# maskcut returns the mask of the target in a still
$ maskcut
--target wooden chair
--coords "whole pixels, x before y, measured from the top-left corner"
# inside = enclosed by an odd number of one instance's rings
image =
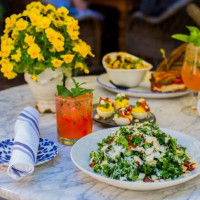
[[[101,25],[102,27],[101,21],[102,23],[102,16],[97,13],[90,10],[89,11],[76,16],[75,18],[79,20],[80,30],[80,38],[81,38],[91,46],[92,51],[95,56],[94,58],[89,58],[87,61],[88,66],[90,71],[90,74],[97,74],[101,73],[103,69],[101,66],[101,59],[100,61],[101,55],[101,42],[102,30]]]
[[[156,66],[159,64],[162,59],[161,52],[160,54],[160,49],[163,48],[167,55],[174,49],[183,44],[179,41],[171,38],[171,35],[177,33],[187,33],[186,25],[196,25],[194,21],[190,17],[187,13],[186,10],[187,5],[191,2],[194,2],[199,4],[198,0],[195,1],[191,0],[182,0],[175,3],[164,12],[164,13],[157,17],[152,17],[146,16],[140,12],[134,12],[131,16],[128,25],[126,35],[126,51],[147,60]]]

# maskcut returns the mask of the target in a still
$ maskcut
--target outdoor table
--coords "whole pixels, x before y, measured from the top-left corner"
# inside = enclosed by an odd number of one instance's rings
[[[59,145],[59,154],[52,160],[39,166],[36,166],[34,172],[29,176],[18,182],[10,178],[6,172],[8,167],[4,166],[0,166],[0,197],[12,200],[76,200],[106,200],[127,200],[131,199],[138,200],[140,199],[145,200],[174,200],[195,200],[200,199],[200,176],[182,184],[164,189],[152,191],[134,191],[117,188],[98,181],[90,177],[75,167],[71,160],[70,155],[71,146],[63,146],[57,142],[56,115],[48,113],[46,114],[40,114],[40,129],[42,137],[52,140]],[[190,94],[179,98],[163,99],[146,99],[157,119],[156,123],[161,127],[175,130],[183,132],[200,140],[200,117],[189,116],[181,112],[181,108],[190,103],[192,99]],[[21,110],[28,106],[34,106],[36,102],[27,85],[21,85],[23,86],[14,87],[0,92],[0,139],[3,140],[14,137],[14,125],[17,117]],[[83,77],[77,77],[76,80],[80,82],[85,81],[88,83],[86,87],[95,89],[94,94],[94,103],[98,102],[99,97],[109,97],[113,100],[116,94],[103,89],[96,81],[96,76],[87,76]],[[99,124],[94,122],[93,131],[100,130],[106,128]],[[130,97],[130,101],[133,105],[136,102],[137,98]]]

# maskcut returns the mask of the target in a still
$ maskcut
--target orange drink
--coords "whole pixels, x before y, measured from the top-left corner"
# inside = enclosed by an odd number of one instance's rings
[[[188,44],[186,48],[185,55],[184,63],[182,69],[182,78],[184,83],[189,89],[193,91],[195,101],[193,101],[193,105],[184,107],[184,108],[181,110],[187,114],[196,116],[198,115],[197,110],[197,106],[196,108],[198,97],[197,99],[198,94],[196,93],[200,91],[200,47],[197,47],[192,44]]]
[[[191,90],[196,92],[200,91],[200,69],[195,69],[190,65],[186,63],[185,63],[182,70],[182,78],[184,82],[185,85]]]
[[[57,124],[58,140],[61,144],[70,145],[74,144],[77,140],[92,132],[92,121],[93,103],[92,99],[93,95],[92,93],[88,93],[74,98],[69,97],[57,96],[56,97],[56,106]]]
[[[200,47],[196,47],[192,44],[188,44],[190,45],[187,45],[185,55],[185,59],[184,64],[182,68],[182,77],[185,85],[191,90],[195,92],[196,92],[200,91]]]

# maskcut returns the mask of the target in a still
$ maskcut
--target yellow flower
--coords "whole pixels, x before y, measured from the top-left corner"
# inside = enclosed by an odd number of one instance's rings
[[[80,39],[78,44],[77,42],[73,49],[73,51],[80,53],[82,57],[86,58],[85,57],[89,54],[92,56],[94,56],[91,52],[91,47],[81,40]]]
[[[46,34],[49,41],[51,42],[58,52],[62,51],[64,50],[63,45],[64,47],[64,37],[58,32],[51,28],[47,28],[45,31]]]
[[[55,68],[56,66],[56,68],[61,66],[63,62],[64,61],[57,59],[55,59],[50,62],[52,63]]]
[[[56,51],[54,47],[48,50],[51,52],[55,52]]]
[[[84,72],[87,74],[89,74],[89,70],[87,69],[88,68],[84,69]]]
[[[32,13],[37,14],[35,15],[40,15],[41,14],[41,10],[35,7],[31,8],[29,12]]]
[[[45,7],[42,3],[38,1],[39,2],[33,2],[27,5],[26,8],[28,10],[32,12],[33,12],[34,8],[35,10],[35,11],[39,12],[43,10]]]
[[[3,67],[5,67],[10,63],[8,59],[4,59],[4,58],[0,61],[0,65]]]
[[[60,41],[61,40],[56,40],[56,41],[52,43],[54,48],[55,48],[57,52],[60,52],[64,50],[64,42]]]
[[[1,48],[2,51],[0,53],[0,57],[5,58],[9,56],[11,52],[11,50],[15,47],[11,48],[11,46],[5,46]]]
[[[56,14],[52,12],[48,14],[47,13],[47,17],[52,21],[56,19]]]
[[[49,12],[47,11],[51,11],[55,12],[56,10],[56,9],[53,5],[49,4],[45,7],[45,13]]]
[[[47,28],[45,31],[46,34],[48,39],[51,43],[55,42],[57,38],[55,31],[51,28]]]
[[[63,58],[65,63],[68,64],[66,63],[71,63],[74,57],[75,56],[71,54],[67,54],[65,55],[61,55],[61,58]]]
[[[28,51],[28,53],[31,57],[32,58],[34,59],[39,57],[41,49],[40,48],[37,44],[34,44],[29,47],[27,53]]]
[[[57,20],[54,19],[52,20],[54,25],[58,28],[62,26],[63,26],[64,22],[65,21]]]
[[[39,25],[41,20],[41,16],[34,13],[32,13],[29,15],[30,19],[30,20],[33,26],[35,26]]]
[[[14,48],[13,44],[13,40],[10,38],[5,38],[4,36],[2,37],[1,38],[1,42],[2,40],[1,44],[1,48],[0,57],[4,58],[9,56],[11,52],[11,50],[15,49]]]
[[[79,29],[78,22],[77,20],[72,20],[68,22],[67,25],[67,31],[70,36],[72,40],[74,40],[78,39],[79,32],[78,29]]]
[[[21,49],[19,48],[16,52],[16,54],[11,55],[11,58],[17,62],[19,62],[21,59]]]
[[[13,27],[16,22],[18,15],[15,14],[11,15],[12,16],[6,18],[5,21],[5,28],[4,33],[6,33],[7,32],[9,28]]]
[[[7,71],[4,73],[4,77],[9,78],[7,79],[12,79],[16,77],[17,75],[15,72],[11,71]]]
[[[15,40],[16,40],[19,34],[19,32],[17,28],[15,27],[12,32],[11,37]]]
[[[32,79],[37,82],[39,79],[36,75],[32,75]]]
[[[89,72],[89,71],[86,65],[84,67],[83,63],[79,62],[78,61],[75,65],[75,69],[84,70],[84,71],[87,75]]]
[[[19,31],[21,31],[27,28],[28,24],[29,23],[25,20],[23,20],[22,18],[20,19],[16,22],[16,27],[17,27]]]
[[[13,45],[14,44],[14,40],[12,40],[12,39],[7,36],[9,35],[5,35],[1,37],[1,42],[2,40],[1,47],[3,45],[7,46],[8,45]],[[14,48],[14,47],[13,46],[13,48]]]
[[[14,70],[13,69],[13,64],[9,62],[5,65],[2,65],[1,72],[5,73],[6,72]]]
[[[24,40],[30,47],[33,43],[34,44],[35,37],[34,39],[34,37],[27,34],[26,35]]]
[[[46,29],[44,28],[48,28],[51,23],[50,19],[46,17],[42,17],[40,23],[40,27]]]
[[[71,16],[66,15],[65,17],[64,15],[65,23],[67,24],[71,21],[72,21],[76,20]]]
[[[66,15],[70,12],[69,11],[67,8],[63,7],[57,9],[57,13],[60,15]]]
[[[25,10],[24,10],[22,14],[24,16],[29,16],[30,12],[31,11]]]
[[[77,40],[78,39],[79,31],[71,31],[73,32],[68,32],[72,40]]]
[[[84,66],[83,63],[79,62],[78,61],[75,65],[75,69],[84,70]]]
[[[9,56],[11,51],[10,49],[6,49],[8,50],[0,51],[0,57],[5,58]]]
[[[78,20],[72,20],[74,21],[69,21],[67,24],[67,30],[68,32],[76,30],[80,29],[79,28],[78,24]]]
[[[42,30],[42,28],[41,28],[37,26],[36,25],[36,30],[35,28],[36,32],[41,32]]]
[[[41,54],[38,56],[38,60],[41,61],[41,60],[44,61],[45,60],[43,56]]]

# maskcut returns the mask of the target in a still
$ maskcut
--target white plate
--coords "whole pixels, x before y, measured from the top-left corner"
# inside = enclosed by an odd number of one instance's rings
[[[188,90],[177,92],[157,93],[150,90],[150,83],[146,82],[142,82],[138,87],[126,89],[120,88],[118,88],[111,83],[109,79],[107,74],[105,73],[106,74],[102,74],[97,77],[97,81],[101,86],[110,91],[118,93],[120,92],[124,92],[126,95],[135,97],[152,98],[170,98],[182,96],[190,93],[192,92],[189,90]]]
[[[117,128],[113,128],[101,130],[89,135],[84,137],[75,143],[75,144],[71,150],[71,158],[74,164],[81,170],[85,173],[94,178],[105,183],[118,187],[126,189],[137,190],[152,190],[164,188],[176,185],[187,181],[199,175],[200,173],[200,166],[193,171],[189,173],[187,177],[182,177],[178,179],[169,181],[157,182],[149,182],[151,183],[143,182],[137,182],[125,181],[115,180],[110,178],[104,177],[95,173],[92,168],[89,167],[89,160],[90,162],[89,153],[93,150],[97,151],[97,142],[101,142],[103,138],[107,137],[109,135],[119,129],[118,126]],[[175,138],[177,138],[179,143],[187,148],[187,151],[193,154],[200,165],[200,142],[194,138],[180,132],[161,128],[161,130]]]
[[[54,142],[47,139],[41,138],[40,137],[36,161],[36,166],[39,165],[43,164],[49,161],[55,157],[57,155],[58,151],[58,147]],[[9,161],[11,157],[11,154],[12,148],[14,144],[14,138],[10,139],[8,139],[0,142],[0,165],[4,165],[8,166],[9,165]]]

